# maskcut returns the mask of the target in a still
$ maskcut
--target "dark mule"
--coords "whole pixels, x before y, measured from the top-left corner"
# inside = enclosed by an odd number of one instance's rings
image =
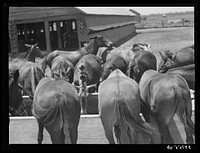
[[[35,63],[35,58],[38,57],[43,58],[44,55],[40,49],[37,45],[39,44],[37,43],[33,45],[25,44],[25,45],[28,49],[27,53],[25,54],[24,59],[28,59],[27,60]]]
[[[29,96],[32,100],[35,92],[36,87],[41,79],[44,77],[44,74],[40,68],[36,66],[32,65],[30,66],[24,66],[19,70],[20,74],[19,80],[18,81],[23,88],[23,90],[24,94]]]
[[[191,119],[192,113],[192,106],[190,92],[188,85],[184,78],[179,75],[169,73],[161,74],[153,70],[147,70],[143,75],[141,79],[139,84],[141,101],[143,101],[142,110],[143,115],[146,121],[150,121],[149,115],[152,114],[155,118],[157,122],[160,134],[161,134],[161,142],[165,144],[173,144],[174,141],[170,134],[169,127],[169,123],[176,112],[184,126],[186,134],[186,143],[194,143],[193,137],[195,130],[194,124]]]
[[[12,116],[21,116],[20,113],[20,105],[21,105],[23,100],[22,97],[22,90],[21,86],[17,82],[20,75],[19,71],[17,70],[13,72],[10,72],[9,70],[9,112],[11,115]]]
[[[192,64],[194,63],[194,47],[192,46],[187,46],[189,47],[185,47],[175,53],[174,54],[169,51],[159,52],[161,56],[162,57],[158,67],[158,71],[161,72],[163,72],[170,68],[173,68],[182,66]]]
[[[81,102],[82,109],[82,113],[85,114],[87,113],[87,100],[88,92],[95,92],[95,89],[89,89],[92,87],[96,87],[98,84],[100,80],[101,74],[101,63],[100,58],[95,55],[89,54],[84,56],[83,56],[76,65],[75,67],[73,83],[78,89],[79,87],[79,94]]]
[[[166,73],[170,73],[177,74],[181,75],[187,82],[189,86],[190,89],[195,90],[195,64],[190,64],[188,65],[175,68],[168,69]]]
[[[38,143],[41,144],[43,140],[43,132],[44,126],[50,135],[53,144],[75,144],[77,143],[78,133],[78,127],[80,116],[80,104],[78,99],[78,95],[77,91],[74,86],[67,82],[63,80],[56,80],[50,77],[46,77],[42,79],[41,79],[36,89],[33,102],[33,106],[32,110],[33,114],[36,118],[38,123]]]
[[[144,51],[139,51],[137,52],[136,52],[132,61],[130,62],[128,67],[127,74],[130,78],[134,79],[138,84],[140,80],[140,79],[145,71],[149,69],[157,70],[156,66],[157,68],[157,62],[156,58],[152,53]]]
[[[58,55],[60,56],[55,57],[52,62],[51,71],[51,77],[52,77],[57,80],[59,79],[62,80],[66,80],[66,81],[71,83],[73,82],[74,70],[74,65],[68,60],[69,59],[65,57]]]
[[[126,74],[127,68],[128,66],[124,58],[122,57],[118,54],[113,54],[112,57],[109,58],[107,62],[106,60],[106,64],[105,62],[102,69],[102,80],[104,80],[108,77],[110,73],[116,69],[120,69],[122,72]]]
[[[150,142],[155,143],[159,143],[159,138],[160,136],[158,130],[142,120],[139,114],[140,112],[140,104],[141,104],[139,92],[139,87],[137,83],[132,79],[126,76],[123,72],[117,69],[111,73],[107,79],[102,82],[99,86],[98,101],[98,107],[101,121],[103,125],[106,137],[110,144],[115,144],[113,133],[113,129],[114,127],[114,132],[118,143],[142,143],[138,141],[138,137],[135,137],[135,133],[140,134],[145,142],[150,143]]]
[[[87,54],[92,54],[96,55],[98,51],[99,47],[108,47],[112,46],[112,42],[110,40],[106,39],[102,36],[97,35],[90,38],[90,42],[86,45],[88,46],[83,47],[80,49],[76,51],[61,51],[57,50],[52,52],[46,56],[43,60],[42,65],[42,69],[44,73],[46,69],[47,64],[51,69],[51,63],[54,58],[59,55],[61,55],[67,57],[70,62],[75,66],[79,59],[83,56]]]

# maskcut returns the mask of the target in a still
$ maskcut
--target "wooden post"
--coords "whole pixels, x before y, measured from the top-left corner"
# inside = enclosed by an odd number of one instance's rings
[[[185,22],[183,17],[182,20],[182,24],[184,28],[184,22]]]
[[[50,36],[49,27],[49,23],[47,18],[45,18],[45,23],[44,21],[45,29],[45,33],[46,43],[47,47],[46,45],[47,51],[51,51],[51,47]]]
[[[164,22],[162,18],[162,28],[164,28]]]
[[[26,42],[28,38],[27,33],[27,25],[26,24],[22,25],[24,26],[24,36]]]
[[[57,30],[58,44],[58,48],[61,49],[62,49],[62,41],[61,36],[62,38],[61,32],[61,28],[59,22],[59,21],[56,22]]]
[[[14,55],[19,55],[18,40],[17,32],[17,28],[15,23],[12,19],[12,21],[9,21],[8,27],[9,33],[9,40],[10,44],[9,42],[11,51],[13,57],[17,57]]]

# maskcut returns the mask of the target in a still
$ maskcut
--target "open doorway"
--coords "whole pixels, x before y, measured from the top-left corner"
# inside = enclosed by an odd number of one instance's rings
[[[41,50],[46,50],[46,43],[45,34],[44,23],[42,22],[39,22],[35,23],[31,23],[21,24],[17,24],[17,28],[18,42],[19,51],[22,52],[28,51],[24,44],[26,43],[29,44],[34,44],[38,42],[38,45]]]
[[[50,37],[52,51],[53,50],[57,49],[69,51],[78,50],[79,48],[78,40],[77,27],[76,20],[74,19],[70,19],[72,20],[68,20],[50,21],[49,23]]]

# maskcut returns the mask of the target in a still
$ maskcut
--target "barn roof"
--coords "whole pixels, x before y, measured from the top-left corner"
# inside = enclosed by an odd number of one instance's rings
[[[12,20],[21,20],[37,18],[41,18],[49,16],[53,16],[66,15],[81,13],[88,15],[118,15],[131,16],[135,16],[135,14],[125,8],[115,7],[9,7],[9,19]]]
[[[85,13],[86,14],[101,15],[121,15],[130,16],[134,16],[137,15],[132,12],[130,11],[129,10],[128,8],[114,7],[76,7]]]

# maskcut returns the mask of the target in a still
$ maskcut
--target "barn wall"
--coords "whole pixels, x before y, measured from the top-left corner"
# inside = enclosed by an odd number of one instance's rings
[[[119,16],[115,15],[117,16],[113,15],[115,16],[108,15],[104,16],[106,15],[85,15],[85,19],[87,26],[88,27],[102,25],[104,25],[116,23],[120,23],[125,22],[132,21],[136,20],[136,17],[134,16]]]
[[[135,24],[130,24],[132,25],[128,25],[120,27],[113,29],[105,30],[107,31],[98,32],[94,34],[89,35],[89,37],[90,37],[97,34],[104,36],[104,37],[109,39],[114,43],[127,36],[131,34],[132,33],[136,32]]]

